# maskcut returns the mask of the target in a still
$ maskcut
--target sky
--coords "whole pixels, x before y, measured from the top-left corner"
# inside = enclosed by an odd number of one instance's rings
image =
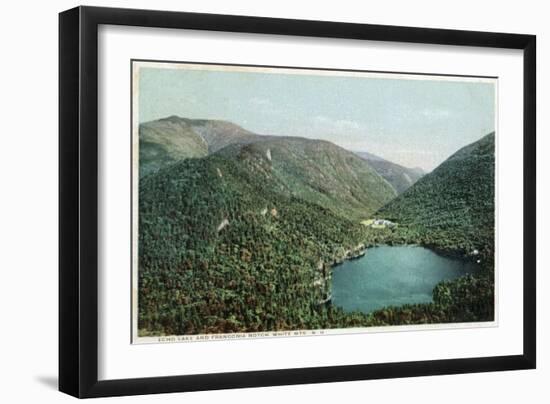
[[[459,149],[495,130],[495,82],[471,82],[454,79],[425,80],[368,76],[336,76],[312,74],[269,73],[250,70],[240,71],[191,70],[180,64],[178,68],[140,68],[139,81],[139,122],[145,122],[173,115],[195,119],[218,119],[230,121],[258,134],[302,137],[327,140],[352,151],[366,151],[407,167],[418,167],[430,171]]]

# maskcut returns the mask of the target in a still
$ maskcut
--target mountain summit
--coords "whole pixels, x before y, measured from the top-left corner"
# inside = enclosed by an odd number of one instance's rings
[[[188,119],[175,116],[171,116],[166,118],[140,124],[139,131],[140,177],[155,171],[166,165],[183,159],[203,157],[233,143],[252,141],[260,136],[244,129],[237,125],[227,121],[217,120]]]

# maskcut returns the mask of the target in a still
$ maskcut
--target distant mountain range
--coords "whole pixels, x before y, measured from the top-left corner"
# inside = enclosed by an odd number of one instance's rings
[[[185,119],[174,116],[140,125],[139,238],[139,335],[179,335],[183,334],[272,330],[339,328],[400,323],[406,323],[486,318],[492,309],[492,282],[489,277],[481,283],[474,279],[461,283],[457,296],[470,291],[482,299],[483,313],[479,314],[480,303],[458,302],[474,308],[463,309],[420,306],[407,309],[395,317],[386,310],[380,315],[346,314],[337,308],[320,304],[330,291],[330,266],[375,244],[420,244],[434,246],[446,251],[473,254],[474,248],[485,261],[494,251],[494,133],[461,149],[430,173],[423,176],[418,170],[409,169],[367,153],[353,153],[330,142],[296,137],[262,136],[225,121]],[[361,220],[374,217],[390,219],[399,225],[393,229],[374,230],[362,225]]]
[[[290,146],[289,142],[302,142],[310,147],[297,147],[297,150],[308,150],[315,153],[313,145],[324,141],[290,137],[258,135],[230,122],[218,120],[205,120],[181,118],[176,116],[166,118],[141,124],[139,128],[140,146],[140,177],[156,171],[165,165],[188,158],[199,158],[216,152],[231,144],[247,144],[270,141],[284,149],[283,143],[287,143],[286,150],[291,152],[296,144]],[[420,168],[410,169],[383,159],[367,152],[354,153],[368,162],[370,167],[390,184],[398,195],[413,184],[424,174]],[[314,154],[300,156],[295,154],[296,159],[302,157],[311,162],[318,157]],[[326,141],[333,147],[338,147]]]
[[[370,165],[385,179],[391,184],[398,194],[402,193],[419,180],[425,173],[421,168],[408,168],[384,159],[368,152],[356,152],[357,155],[369,162]]]
[[[395,197],[397,192],[367,161],[348,151],[330,142],[296,137],[264,136],[255,134],[229,122],[222,121],[192,120],[173,116],[168,118],[147,123],[140,125],[140,177],[159,171],[162,168],[190,158],[202,158],[214,155],[237,162],[250,170],[251,174],[264,177],[264,185],[279,193],[311,202],[328,209],[339,216],[357,221],[365,218]]]
[[[201,158],[186,158],[166,164],[141,178],[139,184],[139,335],[158,334],[176,335],[198,333],[251,331],[266,329],[294,329],[331,327],[346,319],[342,313],[332,314],[329,321],[325,307],[316,303],[326,298],[329,265],[365,247],[360,242],[366,229],[359,222],[396,196],[395,190],[360,157],[328,142],[297,138],[263,138],[255,143],[239,142],[231,144]]]

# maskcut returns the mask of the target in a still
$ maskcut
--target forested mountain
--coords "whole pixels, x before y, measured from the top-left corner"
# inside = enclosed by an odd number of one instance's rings
[[[277,330],[339,328],[376,325],[431,323],[455,321],[479,321],[492,317],[492,278],[488,276],[441,283],[434,291],[434,303],[388,308],[369,314],[347,313],[323,302],[330,293],[330,272],[333,264],[362,252],[364,248],[378,243],[395,244],[415,243],[434,246],[453,253],[467,253],[478,248],[487,268],[492,247],[490,233],[493,221],[494,136],[489,136],[457,152],[439,167],[396,198],[397,192],[371,165],[375,162],[366,160],[329,142],[310,139],[256,135],[228,122],[170,118],[140,125],[139,232],[138,248],[139,272],[138,324],[140,336]],[[399,224],[397,228],[374,230],[360,224],[361,219],[375,216],[393,220]]]
[[[369,164],[379,174],[391,184],[398,194],[402,193],[417,181],[424,175],[424,171],[420,168],[408,168],[384,159],[369,152],[356,152],[357,155],[369,162]]]
[[[329,142],[295,137],[265,136],[255,134],[227,121],[189,119],[173,116],[140,125],[140,177],[153,172],[169,164],[189,158],[201,158],[218,151],[228,157],[235,158],[261,171],[267,169],[258,163],[262,161],[269,166],[269,176],[274,179],[278,191],[318,204],[346,218],[360,221],[392,199],[397,194],[369,164],[352,153]]]
[[[139,328],[145,332],[172,334],[336,327],[342,321],[352,324],[356,316],[347,316],[318,304],[327,294],[325,278],[332,262],[362,248],[357,241],[364,239],[365,227],[336,215],[326,208],[297,197],[280,189],[280,179],[275,175],[265,154],[257,155],[245,149],[251,156],[235,158],[219,152],[201,159],[187,159],[164,168],[141,179],[139,195]],[[274,150],[272,160],[278,158],[278,152]],[[330,311],[332,320],[327,317]]]
[[[464,147],[455,153],[434,170],[420,179],[417,183],[381,209],[377,215],[399,222],[399,228],[387,237],[387,243],[396,244],[408,244],[415,243],[434,248],[436,251],[474,261],[481,267],[480,273],[459,278],[453,281],[440,282],[433,290],[434,304],[419,306],[413,310],[415,316],[427,309],[445,313],[442,317],[444,321],[490,321],[494,319],[495,285],[494,280],[495,248],[494,237],[495,209],[494,201],[495,167],[495,136],[492,132],[476,142]],[[399,316],[403,312],[403,308],[397,308],[393,313]]]
[[[259,136],[230,122],[218,120],[203,120],[182,118],[175,116],[139,124],[139,133],[140,177],[155,171],[164,166],[183,159],[203,157],[224,147],[231,143],[252,141]]]
[[[494,179],[495,145],[494,132],[465,147],[455,153],[434,170],[420,179],[416,184],[381,209],[379,215],[398,222],[403,231],[408,229],[411,234],[407,237],[419,238],[426,244],[432,244],[442,249],[462,252],[468,254],[475,250],[482,252],[488,257],[492,257],[494,250],[494,222],[495,218],[494,207]]]
[[[236,159],[250,168],[255,175],[265,175],[267,181],[265,185],[273,187],[274,191],[298,198],[326,208],[344,218],[359,222],[365,219],[396,196],[395,191],[368,163],[354,154],[330,142],[294,137],[261,137],[262,140],[247,144],[233,144],[219,151],[221,155]]]
[[[231,122],[219,120],[197,120],[189,120],[193,129],[208,145],[208,151],[210,154],[215,152],[230,144],[237,143],[246,143],[255,141],[262,136],[246,130],[239,126]]]

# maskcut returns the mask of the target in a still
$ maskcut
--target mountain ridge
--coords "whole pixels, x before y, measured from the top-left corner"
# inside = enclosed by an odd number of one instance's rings
[[[492,260],[494,253],[494,229],[495,215],[494,194],[495,170],[495,135],[493,131],[477,141],[463,147],[454,153],[430,173],[425,175],[414,185],[379,210],[377,214],[399,222],[400,226],[421,234],[425,242],[446,250],[461,251],[468,256],[474,251],[483,252],[486,258]]]
[[[174,115],[168,117],[142,123],[139,128],[140,158],[140,166],[139,173],[140,177],[156,171],[163,166],[187,158],[201,158],[218,151],[231,144],[245,144],[268,141],[276,139],[290,139],[313,140],[319,142],[328,142],[323,140],[306,138],[298,136],[278,136],[257,134],[247,130],[238,125],[226,120],[198,119],[185,118]],[[416,169],[412,169],[399,165],[367,152],[355,152],[355,154],[367,161],[372,168],[393,187],[397,194],[401,193],[423,175]]]
[[[222,120],[192,119],[172,116],[142,123],[139,126],[140,177],[156,171],[163,166],[183,159],[204,157],[232,143],[252,141],[261,136],[253,133],[231,122]]]
[[[351,218],[359,222],[397,195],[394,189],[368,164],[351,152],[327,141],[296,137],[274,137],[265,137],[258,141],[245,144],[232,144],[216,153],[237,158],[252,164],[262,161],[266,167],[261,168],[269,178],[276,180],[283,192],[322,206],[343,217]]]
[[[190,121],[173,118],[161,123],[186,140],[178,146],[191,145],[190,157],[167,156],[166,165],[162,161],[139,181],[139,274],[138,321],[139,335],[175,335],[307,329],[343,328],[376,325],[487,321],[493,317],[494,284],[490,275],[493,246],[490,217],[492,213],[489,198],[494,182],[494,138],[462,148],[400,195],[366,160],[330,142],[302,138],[249,135],[236,129],[230,143],[218,142],[219,129],[226,124]],[[434,303],[389,307],[370,314],[344,312],[339,308],[323,304],[330,292],[331,266],[369,247],[379,244],[422,244],[450,253],[459,253],[480,261],[488,275],[439,283],[433,293]],[[377,230],[360,224],[359,219],[372,215],[393,219],[399,226]],[[208,133],[201,136],[192,128],[201,127]],[[154,143],[156,131],[152,130],[150,141]]]
[[[419,167],[412,168],[406,167],[383,158],[369,152],[365,152],[355,151],[355,154],[369,162],[370,165],[384,178],[392,185],[398,194],[402,193],[422,177],[426,173]]]

